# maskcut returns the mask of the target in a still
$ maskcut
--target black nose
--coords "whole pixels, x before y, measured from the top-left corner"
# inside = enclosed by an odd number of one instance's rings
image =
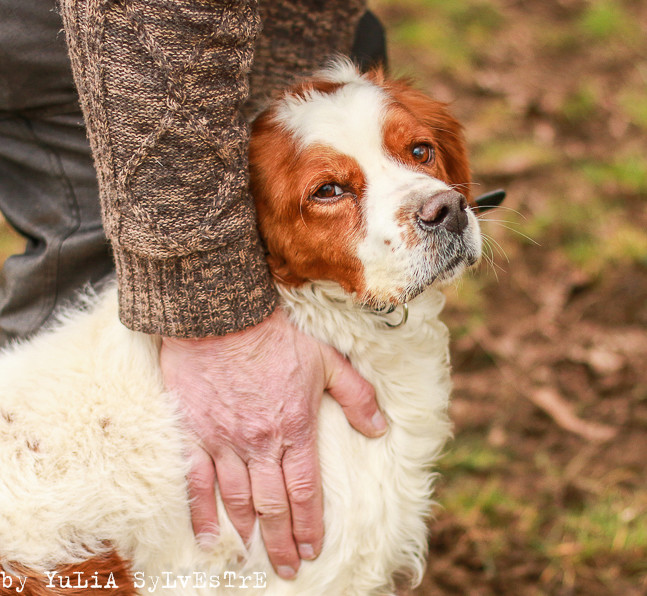
[[[423,230],[428,231],[436,230],[441,227],[455,234],[459,234],[464,230],[468,223],[466,198],[461,194],[453,190],[448,190],[439,192],[431,196],[423,206],[417,211],[417,220],[418,224]]]

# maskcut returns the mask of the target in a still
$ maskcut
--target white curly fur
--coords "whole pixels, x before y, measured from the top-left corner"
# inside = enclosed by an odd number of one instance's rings
[[[0,362],[0,558],[43,570],[82,560],[105,549],[106,540],[139,571],[147,576],[208,570],[214,575],[230,569],[248,575],[255,571],[267,573],[267,595],[391,594],[390,578],[397,571],[419,581],[423,570],[432,476],[430,467],[450,432],[446,411],[450,387],[446,328],[436,318],[444,300],[438,290],[429,290],[411,303],[409,323],[393,330],[384,322],[399,315],[376,315],[357,306],[335,284],[319,283],[296,290],[281,289],[284,306],[301,329],[347,353],[357,370],[375,386],[380,405],[390,421],[386,437],[368,440],[350,427],[337,403],[325,397],[320,410],[319,443],[324,487],[326,536],[323,551],[315,562],[303,562],[296,581],[285,582],[274,575],[257,531],[244,566],[236,561],[245,552],[222,507],[218,511],[223,522],[219,551],[208,557],[195,546],[185,491],[186,464],[182,450],[183,439],[172,398],[162,389],[155,339],[126,329],[118,322],[116,291],[110,288],[102,298],[89,299],[83,310],[68,314],[57,328],[1,354]],[[210,593],[190,587],[160,592],[189,595]]]

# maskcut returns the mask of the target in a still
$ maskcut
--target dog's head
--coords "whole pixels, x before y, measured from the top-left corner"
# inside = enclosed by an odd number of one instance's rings
[[[309,280],[333,280],[363,303],[378,305],[407,301],[436,280],[449,281],[480,258],[481,242],[477,220],[467,202],[470,196],[470,176],[461,127],[444,106],[402,82],[387,80],[379,70],[362,76],[348,63],[339,63],[292,89],[270,105],[254,122],[250,147],[251,190],[256,200],[260,231],[268,249],[271,272],[282,284],[299,284]]]

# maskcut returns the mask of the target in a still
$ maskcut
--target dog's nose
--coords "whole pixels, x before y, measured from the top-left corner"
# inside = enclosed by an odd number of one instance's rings
[[[426,231],[431,231],[442,227],[455,234],[459,234],[464,230],[468,223],[468,219],[466,211],[467,207],[467,200],[463,195],[453,190],[445,190],[432,195],[417,213],[417,221],[420,227]]]

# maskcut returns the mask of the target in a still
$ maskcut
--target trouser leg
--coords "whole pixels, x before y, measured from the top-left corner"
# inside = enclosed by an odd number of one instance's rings
[[[0,345],[10,339],[29,336],[50,319],[54,311],[87,282],[97,282],[113,268],[110,252],[102,230],[96,176],[70,69],[60,16],[55,12],[55,0],[7,0],[0,3],[0,209],[11,224],[27,240],[25,253],[8,257],[0,274]]]
[[[27,239],[25,253],[8,257],[0,274],[0,343],[9,339],[29,336],[49,320],[55,310],[66,301],[84,284],[97,282],[112,270],[112,261],[109,248],[102,229],[96,178],[80,114],[67,114],[44,120],[32,120],[17,117],[0,119],[0,209],[13,227]]]

